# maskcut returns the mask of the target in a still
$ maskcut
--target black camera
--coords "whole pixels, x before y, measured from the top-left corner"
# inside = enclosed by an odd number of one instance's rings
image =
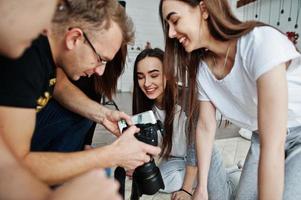
[[[134,170],[132,182],[132,187],[131,200],[138,200],[143,194],[152,195],[156,193],[160,189],[164,189],[164,185],[162,177],[159,168],[157,167],[153,158],[152,157],[150,161],[138,167]],[[151,145],[156,146],[158,145],[158,134],[163,134],[163,126],[161,121],[155,119],[154,113],[151,110],[146,112],[140,113],[132,117],[132,120],[137,127],[140,128],[140,132],[136,133],[135,136],[138,140]],[[123,131],[127,128],[126,123],[122,120],[119,124],[119,128]]]

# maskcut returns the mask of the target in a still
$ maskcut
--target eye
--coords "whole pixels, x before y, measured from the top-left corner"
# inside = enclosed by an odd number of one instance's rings
[[[144,78],[144,76],[142,75],[137,75],[137,79],[140,80]]]
[[[172,22],[174,25],[177,25],[178,21],[178,19]]]
[[[156,78],[161,74],[157,73],[153,73],[152,75],[151,73],[151,78]]]
[[[170,20],[173,25],[177,25],[178,21],[179,21],[179,17],[172,17]]]

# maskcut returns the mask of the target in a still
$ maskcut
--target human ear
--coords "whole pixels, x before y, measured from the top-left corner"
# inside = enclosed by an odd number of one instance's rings
[[[65,39],[65,44],[68,50],[71,50],[75,48],[83,39],[83,33],[81,29],[77,28],[73,28],[69,29],[65,35],[64,41]]]
[[[201,13],[202,18],[206,20],[208,19],[209,15],[208,10],[207,12],[207,8],[204,2],[202,1],[200,1],[199,5]]]

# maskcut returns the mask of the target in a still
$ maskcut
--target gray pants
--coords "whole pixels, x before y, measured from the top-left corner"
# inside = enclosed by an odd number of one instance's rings
[[[208,184],[208,194],[209,200],[225,200],[234,199],[236,194],[236,189],[240,178],[241,172],[241,170],[236,166],[226,169],[224,168],[223,164],[223,160],[221,155],[217,149],[218,148],[214,147],[211,158],[210,169],[209,167]]]
[[[168,159],[163,159],[160,163],[158,167],[159,167],[163,180],[165,187],[165,189],[159,191],[166,193],[171,193],[179,190],[182,186],[184,180],[185,172],[185,167],[186,163],[184,159],[185,158],[178,157],[180,158],[174,157],[172,157]]]
[[[209,199],[216,200],[230,199],[231,196],[233,200],[240,176],[241,170],[236,166],[225,169],[223,165],[222,157],[216,147],[214,147],[211,160],[211,164],[209,174],[209,181],[208,186],[209,194]],[[185,169],[186,161],[182,158],[172,157],[166,160],[162,160],[158,167],[159,167],[165,186],[165,190],[160,190],[160,192],[171,193],[177,191],[182,187],[184,179],[185,173]]]
[[[286,155],[285,164],[285,177],[284,200],[294,200],[301,199],[301,186],[300,182],[301,178],[301,126],[297,127],[288,129],[285,147],[285,157]],[[256,200],[258,196],[257,183],[257,179],[259,159],[260,152],[259,137],[257,132],[253,132],[250,148],[245,162],[238,189],[236,199],[239,200]]]

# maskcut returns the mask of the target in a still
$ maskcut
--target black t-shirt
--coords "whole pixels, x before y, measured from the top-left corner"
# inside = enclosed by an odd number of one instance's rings
[[[13,60],[0,56],[0,67],[1,71],[0,76],[0,105],[5,106],[28,108],[33,108],[39,110],[45,106],[52,95],[55,82],[55,66],[51,52],[50,46],[47,37],[41,36],[35,40],[30,48],[26,50],[22,57],[16,60]]]
[[[82,91],[91,99],[95,101],[100,102],[101,96],[101,94],[96,92],[95,89],[95,84],[94,82],[95,76],[99,76],[94,74],[90,77],[82,77],[77,81],[72,81],[72,83],[76,86]]]

